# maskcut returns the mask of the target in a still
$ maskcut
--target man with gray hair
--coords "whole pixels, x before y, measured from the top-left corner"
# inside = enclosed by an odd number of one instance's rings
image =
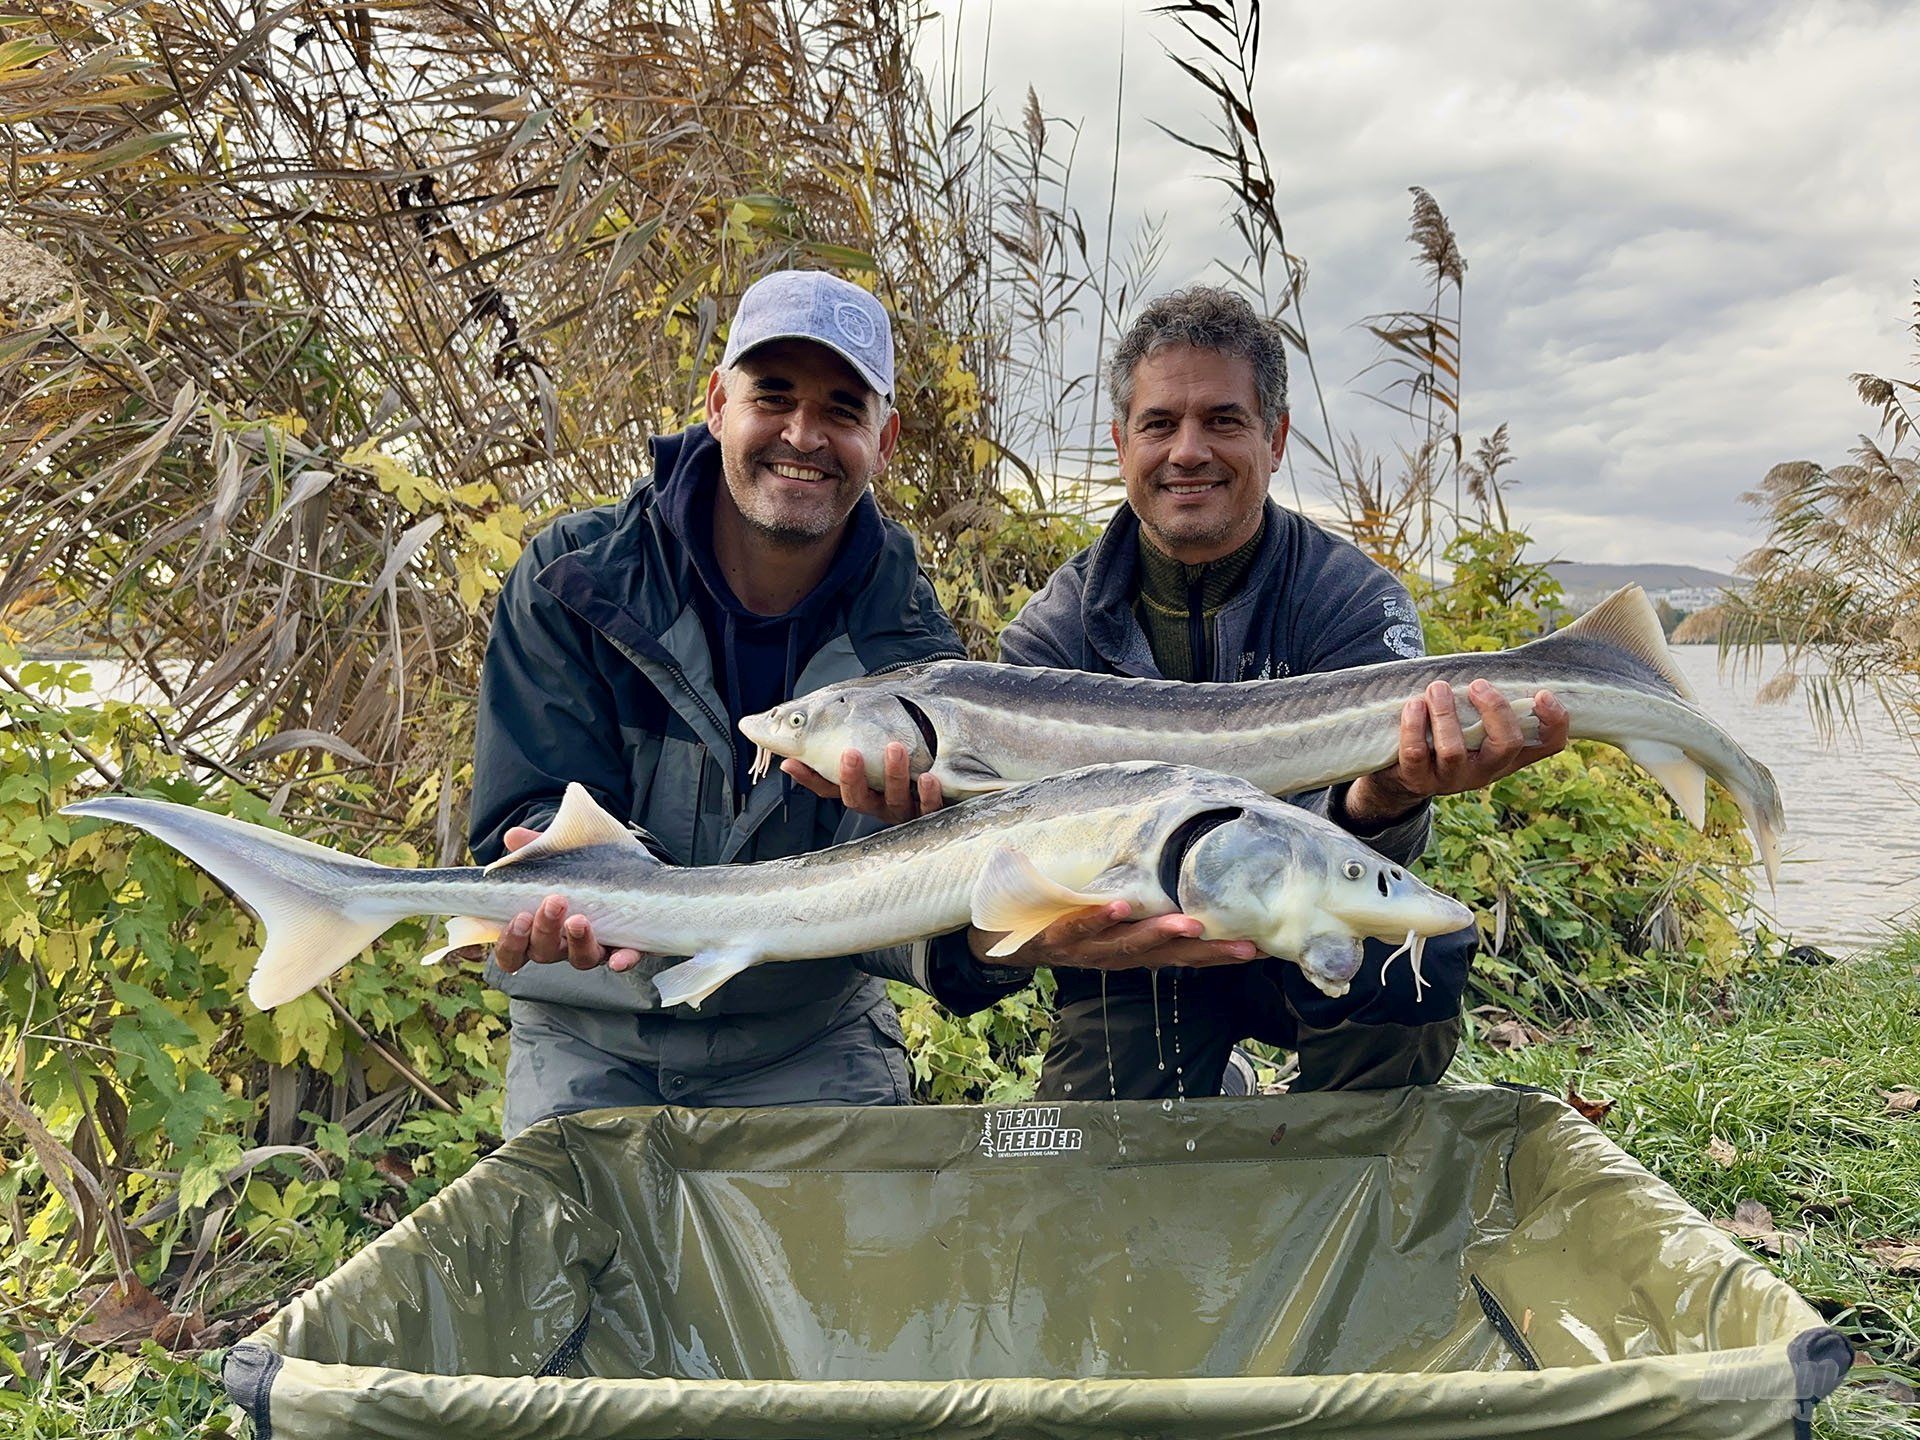
[[[1234,682],[1347,668],[1425,653],[1419,620],[1405,587],[1360,551],[1268,497],[1288,435],[1283,334],[1235,292],[1200,286],[1155,299],[1124,336],[1111,363],[1112,432],[1128,497],[1097,542],[1058,571],[1002,634],[1001,656],[1008,663],[1197,681]],[[1219,1094],[1234,1044],[1249,1037],[1297,1050],[1301,1075],[1293,1088],[1380,1087],[1438,1081],[1455,1052],[1473,932],[1436,939],[1426,950],[1427,991],[1419,998],[1404,968],[1383,983],[1377,941],[1347,996],[1333,1000],[1313,989],[1297,966],[1258,957],[1250,943],[1200,940],[1200,921],[1180,914],[1135,921],[1122,902],[1060,921],[1000,965],[1053,967],[1059,1008],[1039,1090],[1045,1098],[1151,1098]],[[1401,864],[1413,861],[1428,843],[1430,797],[1479,788],[1565,746],[1567,711],[1547,692],[1534,698],[1540,738],[1528,745],[1509,703],[1482,679],[1471,690],[1487,734],[1477,751],[1466,748],[1450,688],[1439,682],[1404,708],[1397,764],[1344,785],[1288,798],[1327,817]],[[970,936],[977,959],[996,936]]]

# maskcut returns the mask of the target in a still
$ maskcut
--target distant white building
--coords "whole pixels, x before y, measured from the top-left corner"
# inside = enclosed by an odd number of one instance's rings
[[[1722,603],[1724,592],[1718,587],[1704,587],[1694,586],[1648,591],[1649,598],[1656,603],[1663,600],[1675,610],[1686,612],[1692,612]]]

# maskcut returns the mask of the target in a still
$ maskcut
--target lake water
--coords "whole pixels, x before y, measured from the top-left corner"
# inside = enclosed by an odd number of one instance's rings
[[[1775,776],[1782,792],[1788,824],[1777,902],[1770,905],[1776,924],[1796,938],[1840,953],[1884,940],[1893,921],[1920,913],[1920,757],[1875,700],[1858,706],[1857,730],[1821,738],[1800,693],[1776,704],[1758,704],[1755,693],[1779,666],[1779,651],[1770,648],[1760,672],[1720,665],[1717,646],[1674,646],[1674,654],[1707,711]]]

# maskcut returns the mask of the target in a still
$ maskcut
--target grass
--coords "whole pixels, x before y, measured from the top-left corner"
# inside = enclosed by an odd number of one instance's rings
[[[1836,1440],[1890,1440],[1915,1434],[1920,1412],[1900,1398],[1900,1386],[1920,1386],[1920,1276],[1894,1274],[1872,1259],[1866,1244],[1890,1237],[1920,1240],[1920,1114],[1891,1111],[1884,1092],[1920,1086],[1920,931],[1885,952],[1832,966],[1784,968],[1716,992],[1683,991],[1605,1006],[1564,1035],[1503,1052],[1471,1037],[1452,1071],[1458,1081],[1513,1081],[1613,1102],[1600,1124],[1607,1133],[1710,1217],[1730,1217],[1741,1200],[1759,1201],[1796,1244],[1765,1260],[1861,1348],[1863,1365],[1819,1415],[1815,1433]],[[217,1353],[172,1357],[149,1343],[140,1355],[78,1352],[30,1381],[10,1365],[14,1353],[0,1344],[0,1364],[16,1371],[0,1395],[0,1432],[23,1437],[216,1437],[234,1424],[220,1402]],[[310,1269],[289,1263],[280,1294],[293,1290]]]

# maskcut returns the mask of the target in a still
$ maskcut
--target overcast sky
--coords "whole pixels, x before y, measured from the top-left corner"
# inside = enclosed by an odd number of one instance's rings
[[[1427,186],[1449,215],[1467,259],[1463,428],[1469,439],[1510,423],[1518,517],[1546,549],[1568,559],[1681,561],[1727,570],[1761,535],[1740,495],[1779,460],[1840,461],[1872,419],[1847,380],[1853,370],[1912,373],[1908,325],[1920,263],[1920,120],[1911,97],[1911,58],[1920,54],[1920,3],[1617,0],[1277,3],[1266,6],[1258,101],[1291,245],[1311,267],[1305,309],[1336,427],[1360,430],[1380,449],[1410,436],[1351,383],[1375,353],[1362,316],[1423,304],[1423,285],[1407,241],[1411,184]],[[1091,224],[1103,222],[1121,41],[1127,64],[1118,227],[1123,242],[1142,215],[1164,216],[1168,246],[1156,288],[1221,276],[1214,259],[1236,255],[1221,192],[1153,122],[1192,132],[1204,118],[1200,94],[1160,52],[1178,33],[1146,5],[1103,0],[949,0],[950,23],[1010,114],[1032,83],[1049,113],[1081,124],[1074,199]]]

